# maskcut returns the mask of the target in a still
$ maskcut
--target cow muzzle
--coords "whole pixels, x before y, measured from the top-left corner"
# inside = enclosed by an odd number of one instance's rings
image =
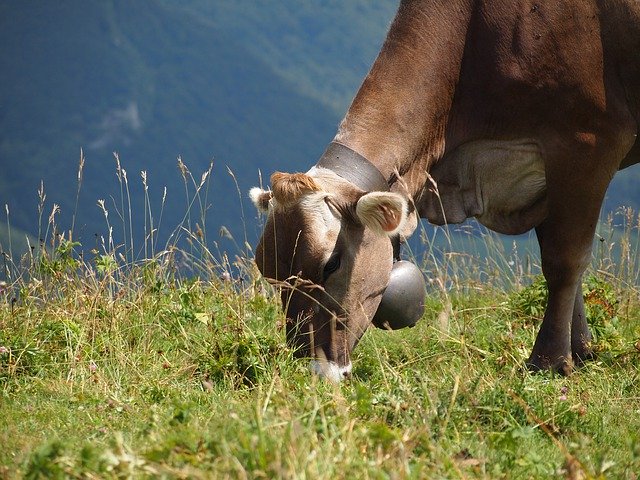
[[[416,265],[408,261],[400,260],[395,262],[392,268],[388,285],[383,294],[381,302],[372,320],[373,325],[379,328],[387,330],[395,330],[407,327],[413,327],[422,316],[425,310],[424,304],[426,287],[422,273]]]

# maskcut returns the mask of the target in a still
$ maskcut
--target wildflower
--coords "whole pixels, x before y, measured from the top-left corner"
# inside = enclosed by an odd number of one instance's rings
[[[568,388],[567,386],[563,386],[562,388],[561,386],[560,393],[561,395],[558,397],[560,401],[566,401],[567,399]]]
[[[9,353],[9,349],[8,348],[4,346],[0,346],[0,355],[1,355]]]
[[[89,364],[89,369],[91,373],[95,373],[97,370],[97,366],[95,362],[94,361],[90,361]]]

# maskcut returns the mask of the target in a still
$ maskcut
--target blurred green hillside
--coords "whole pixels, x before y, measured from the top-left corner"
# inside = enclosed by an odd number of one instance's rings
[[[45,222],[54,204],[60,204],[59,228],[69,230],[76,207],[77,175],[81,147],[86,157],[73,234],[89,247],[108,230],[96,200],[104,199],[115,229],[122,223],[122,205],[113,152],[117,152],[128,175],[134,230],[143,231],[145,203],[140,171],[147,171],[151,209],[157,225],[162,210],[160,237],[165,239],[185,214],[184,184],[176,163],[179,155],[198,181],[213,160],[213,175],[204,206],[210,238],[217,237],[218,226],[225,224],[236,238],[255,238],[257,229],[253,207],[246,205],[246,191],[258,182],[260,170],[266,176],[275,170],[307,170],[324,149],[377,52],[396,8],[396,1],[290,1],[274,2],[185,0],[180,3],[168,0],[57,2],[25,1],[0,3],[0,191],[0,205],[9,204],[13,227],[38,235],[38,187],[43,179],[47,197],[42,218]],[[632,168],[609,190],[610,208],[623,203],[640,207],[639,168]],[[168,191],[162,208],[164,186]],[[231,169],[239,186],[226,170]]]
[[[37,190],[42,178],[46,191],[45,221],[54,203],[60,204],[59,228],[70,228],[76,201],[78,160],[83,147],[86,159],[74,234],[86,244],[94,242],[94,234],[106,235],[106,224],[95,202],[103,198],[117,227],[120,195],[113,152],[117,152],[128,175],[135,225],[141,225],[144,203],[140,171],[147,171],[151,204],[156,218],[160,211],[164,186],[169,187],[162,219],[165,238],[185,214],[185,195],[176,159],[180,155],[197,180],[213,160],[213,179],[208,194],[207,220],[212,227],[226,224],[235,235],[243,234],[238,190],[226,167],[235,173],[242,195],[257,182],[259,169],[267,174],[276,169],[297,170],[309,168],[331,138],[343,111],[376,54],[395,9],[394,2],[354,2],[339,8],[342,2],[274,2],[264,7],[252,2],[224,2],[147,0],[134,2],[115,0],[82,2],[4,2],[0,7],[0,161],[3,171],[0,181],[0,204],[10,204],[13,226],[38,234]],[[252,229],[254,213],[252,206],[247,212]]]

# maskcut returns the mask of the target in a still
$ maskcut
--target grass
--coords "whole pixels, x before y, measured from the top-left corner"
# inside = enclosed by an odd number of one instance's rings
[[[45,247],[4,268],[7,281],[0,296],[0,478],[375,478],[498,478],[637,479],[640,471],[640,291],[637,280],[637,217],[625,210],[622,227],[607,235],[619,215],[602,224],[602,239],[585,282],[585,298],[599,356],[570,377],[528,373],[523,367],[539,326],[546,297],[544,282],[519,256],[508,256],[487,239],[488,256],[477,258],[469,254],[425,255],[425,269],[433,281],[425,316],[415,328],[394,332],[368,331],[353,355],[353,379],[336,386],[309,375],[306,361],[293,359],[284,342],[283,319],[274,293],[259,277],[249,259],[216,257],[206,249],[196,215],[177,230],[192,243],[187,252],[168,245],[159,252],[150,240],[143,259],[134,259],[134,242],[128,234],[120,247],[110,237],[100,248],[81,256],[70,236],[52,235]],[[192,184],[193,206],[204,180]],[[128,215],[121,214],[123,232],[129,232]]]

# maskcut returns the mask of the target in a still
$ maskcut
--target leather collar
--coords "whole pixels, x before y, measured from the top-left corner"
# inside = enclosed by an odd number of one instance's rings
[[[336,142],[331,142],[316,164],[317,167],[325,168],[331,170],[341,177],[353,184],[365,192],[378,191],[389,191],[389,184],[380,171],[369,161],[363,156],[346,146]]]
[[[377,191],[390,192],[389,184],[385,179],[381,172],[369,161],[363,156],[346,146],[336,142],[331,142],[316,164],[317,167],[329,169],[365,192]],[[399,235],[390,238],[393,248],[393,255],[394,261],[400,260],[400,249],[401,243]]]

